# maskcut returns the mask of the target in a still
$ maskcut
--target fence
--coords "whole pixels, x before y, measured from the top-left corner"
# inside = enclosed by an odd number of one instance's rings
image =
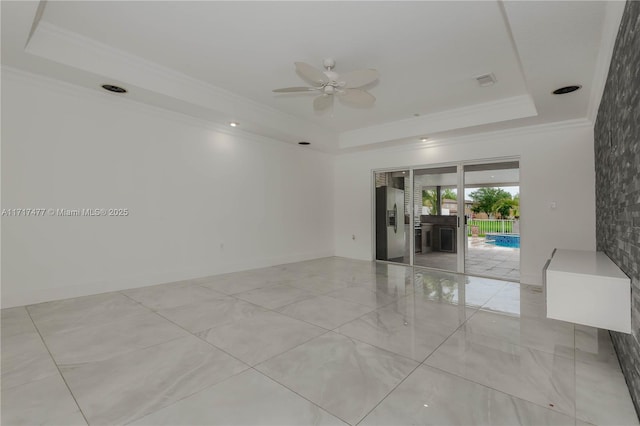
[[[483,235],[487,233],[513,233],[514,220],[483,219],[473,219],[467,221],[467,232],[468,236],[472,236],[472,227],[478,227],[478,234]]]

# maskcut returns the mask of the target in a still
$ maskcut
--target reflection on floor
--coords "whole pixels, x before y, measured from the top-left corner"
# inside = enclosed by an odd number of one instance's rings
[[[520,249],[518,248],[501,247],[485,243],[485,239],[480,237],[468,237],[467,252],[465,262],[465,271],[467,274],[491,277],[511,281],[519,281],[520,277],[519,261]],[[426,254],[416,253],[414,257],[414,265],[453,271],[457,270],[457,253],[437,252],[430,252]]]
[[[519,281],[520,277],[520,248],[501,247],[491,244],[485,243],[485,239],[480,237],[469,237],[467,254],[465,262],[465,270],[467,274],[486,276],[513,281]]]
[[[546,319],[541,288],[500,281],[334,257],[218,276],[2,310],[2,424],[56,424],[239,425],[269,424],[280,425],[335,424],[387,425],[466,424],[514,425],[639,424],[607,331]]]

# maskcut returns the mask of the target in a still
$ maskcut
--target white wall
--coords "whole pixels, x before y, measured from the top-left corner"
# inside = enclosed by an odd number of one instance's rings
[[[107,93],[94,92],[38,77],[2,71],[2,208],[129,208],[129,217],[2,217],[2,307],[6,307],[178,280],[332,255],[333,251],[333,160],[330,156],[300,147],[224,129],[214,129],[187,117],[135,103]]]
[[[466,138],[464,142],[443,144],[429,147],[379,150],[352,153],[338,156],[335,166],[335,252],[337,256],[365,259],[372,259],[372,169],[415,166],[470,160],[520,156],[521,224],[521,282],[540,285],[542,281],[542,267],[554,247],[590,250],[595,250],[595,184],[593,138],[593,128],[588,125],[552,129],[527,132],[518,131],[496,135],[489,139],[485,136]],[[555,210],[549,209],[552,201],[558,203]]]

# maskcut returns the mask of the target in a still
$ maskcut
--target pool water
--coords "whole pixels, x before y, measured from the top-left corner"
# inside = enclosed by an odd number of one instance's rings
[[[520,234],[505,234],[491,233],[487,233],[485,237],[486,239],[486,243],[501,247],[520,248]]]

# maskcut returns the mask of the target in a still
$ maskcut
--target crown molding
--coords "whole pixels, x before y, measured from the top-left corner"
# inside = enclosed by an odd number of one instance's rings
[[[532,97],[527,94],[382,124],[340,133],[241,96],[184,74],[41,20],[37,24],[25,48],[28,53],[100,76],[108,76],[115,82],[121,82],[132,88],[129,99],[146,104],[154,104],[142,92],[164,97],[167,102],[175,101],[176,108],[158,108],[191,117],[210,128],[217,122],[216,131],[227,133],[225,117],[243,122],[243,133],[289,143],[304,139],[314,142],[313,148],[332,153],[347,154],[362,149],[390,150],[401,149],[415,149],[416,145],[428,147],[446,143],[464,143],[467,137],[476,140],[482,133],[466,136],[430,140],[425,144],[406,143],[384,148],[383,143],[493,123],[538,115]],[[605,85],[612,53],[625,3],[615,1],[607,3],[598,58],[592,84],[586,120],[593,125]],[[534,129],[557,128],[556,122],[517,129],[517,134],[530,132]],[[180,103],[199,109],[200,114],[194,115],[184,108],[180,108]],[[497,134],[511,130],[485,133]]]
[[[479,143],[495,141],[521,137],[527,135],[533,135],[579,128],[592,129],[593,125],[591,121],[586,118],[580,118],[569,120],[539,124],[495,131],[481,132],[466,135],[449,137],[435,138],[426,142],[412,142],[408,144],[397,145],[389,147],[365,150],[351,150],[347,152],[341,152],[338,156],[356,155],[360,155],[364,152],[391,153],[413,151],[460,144]]]
[[[341,133],[339,137],[339,148],[353,148],[385,142],[390,140],[421,136],[474,126],[499,122],[515,119],[536,116],[537,112],[535,105],[530,95],[522,95],[435,113],[422,116],[378,125]]]
[[[593,78],[591,84],[591,90],[586,117],[594,124],[597,118],[598,110],[605,88],[611,61],[619,29],[626,3],[625,1],[610,1],[606,3],[605,14],[602,30],[602,34]]]
[[[266,135],[282,133],[289,143],[300,139],[321,141],[337,146],[337,133],[300,118],[288,114],[225,90],[166,67],[104,44],[92,39],[41,20],[38,24],[25,48],[25,52],[74,68],[102,76],[108,76],[110,80],[127,85],[130,90],[128,96],[133,98],[137,96],[143,103],[145,93],[154,94],[209,110],[212,117],[222,117],[243,122],[243,127],[252,129],[260,134],[263,129]],[[244,126],[245,122],[251,126]]]
[[[60,95],[71,96],[82,102],[90,101],[136,114],[143,114],[164,121],[170,121],[183,125],[197,128],[243,140],[264,145],[266,143],[286,149],[295,150],[299,152],[307,152],[317,155],[330,155],[332,154],[311,148],[302,150],[296,145],[266,136],[246,131],[239,127],[232,130],[229,126],[206,120],[190,115],[121,96],[95,90],[42,75],[8,66],[2,64],[0,71],[2,83],[13,81],[43,90],[48,90]]]

